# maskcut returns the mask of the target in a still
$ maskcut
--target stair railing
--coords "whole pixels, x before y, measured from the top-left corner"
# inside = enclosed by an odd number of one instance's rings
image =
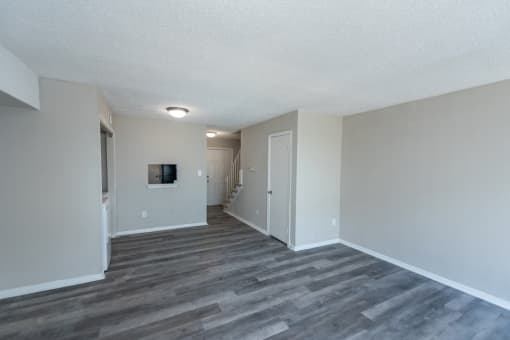
[[[225,182],[226,182],[226,189],[225,196],[227,202],[230,198],[234,190],[236,189],[237,185],[242,185],[242,170],[240,167],[240,152],[238,152],[231,164],[227,174]]]

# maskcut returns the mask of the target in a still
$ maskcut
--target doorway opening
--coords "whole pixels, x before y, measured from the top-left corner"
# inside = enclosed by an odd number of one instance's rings
[[[226,198],[227,191],[226,186],[226,180],[228,172],[233,161],[233,149],[231,148],[210,147],[207,151],[207,206],[217,206],[222,205]]]
[[[217,132],[207,134],[207,211],[208,223],[214,223],[218,217],[224,216],[223,210],[231,210],[235,207],[232,205],[242,188],[242,171],[240,162],[241,146],[241,132]]]
[[[114,133],[112,129],[100,122],[100,143],[101,165],[101,184],[102,188],[101,211],[102,239],[103,247],[103,271],[107,271],[108,269],[111,257],[111,240],[113,233],[113,209],[115,185],[114,172],[114,154],[115,150],[114,145]]]

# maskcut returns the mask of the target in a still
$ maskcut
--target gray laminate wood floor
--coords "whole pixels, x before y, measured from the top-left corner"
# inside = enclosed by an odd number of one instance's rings
[[[280,243],[255,231],[214,207],[209,209],[209,226],[118,238],[114,240],[111,267],[104,281],[17,298],[0,301],[0,339],[90,339],[101,338],[126,339],[407,339],[510,339],[510,312],[504,310],[422,277],[341,245],[336,245],[295,253]]]

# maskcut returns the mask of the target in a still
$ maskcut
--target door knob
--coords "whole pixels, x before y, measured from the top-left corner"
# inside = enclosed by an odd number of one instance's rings
[[[272,190],[269,190],[267,193],[271,195],[272,195]]]

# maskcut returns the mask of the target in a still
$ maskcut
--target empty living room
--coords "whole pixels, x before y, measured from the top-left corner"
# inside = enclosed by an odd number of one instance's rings
[[[371,0],[0,0],[0,339],[204,339],[493,340],[510,339],[510,4],[508,0],[473,1]]]

